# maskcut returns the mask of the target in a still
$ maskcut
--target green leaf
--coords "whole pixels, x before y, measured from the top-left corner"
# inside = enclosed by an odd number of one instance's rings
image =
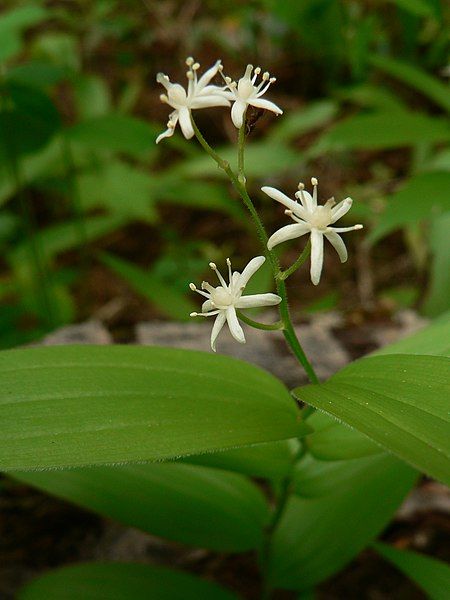
[[[69,138],[72,142],[80,144],[95,151],[102,150],[114,152],[123,152],[138,157],[156,152],[155,140],[156,134],[155,128],[146,122],[134,117],[117,114],[110,114],[86,120],[75,125],[68,131]]]
[[[397,229],[406,225],[417,223],[425,219],[434,218],[450,210],[450,172],[428,172],[413,177],[398,191],[389,197],[388,204],[379,221],[368,237],[369,242],[374,243]]]
[[[376,351],[376,355],[387,354],[411,354],[443,356],[450,357],[450,311],[437,318],[429,325],[416,333]]]
[[[156,220],[156,212],[154,204],[155,199],[152,187],[152,177],[143,170],[125,163],[118,160],[111,160],[84,171],[78,178],[77,182],[82,205],[84,209],[99,207],[104,207],[114,214],[123,216],[132,219],[137,219],[152,223]]]
[[[308,419],[308,424],[315,430],[305,438],[305,443],[312,456],[324,461],[336,461],[359,458],[373,455],[382,452],[382,449],[365,435],[337,421],[324,413],[317,412]]]
[[[431,600],[447,600],[450,587],[450,566],[443,562],[434,558],[409,551],[399,550],[393,547],[380,543],[376,543],[372,545],[378,553],[394,565],[408,577],[420,586]]]
[[[370,60],[373,65],[377,68],[411,87],[432,100],[439,106],[450,112],[450,87],[446,84],[441,82],[435,77],[428,74],[418,67],[399,60],[385,57],[373,56]]]
[[[213,467],[237,472],[256,477],[278,480],[287,475],[299,450],[299,443],[297,439],[293,439],[239,448],[213,453],[204,454],[197,456],[189,456],[181,460],[188,463]],[[308,430],[305,423],[305,432]]]
[[[43,147],[57,131],[60,126],[60,118],[56,107],[47,95],[36,87],[12,82],[7,82],[0,91],[7,99],[7,108],[0,113],[0,156],[4,154],[16,156],[33,152]]]
[[[406,146],[412,146],[422,143],[432,144],[450,140],[450,127],[447,120],[418,113],[397,110],[377,113],[352,116],[338,123],[321,137],[315,150],[317,153],[322,152],[341,150],[364,149],[371,150],[395,148]]]
[[[334,494],[336,490],[355,480],[360,476],[364,476],[364,472],[374,464],[379,457],[369,456],[344,460],[317,460],[310,454],[306,454],[304,458],[296,464],[294,471],[294,489],[296,494],[302,497],[311,498]],[[378,454],[387,454],[380,450]]]
[[[82,121],[99,118],[111,111],[112,105],[110,92],[105,80],[98,76],[94,75],[78,74],[73,80],[73,84],[74,98],[79,119]]]
[[[248,176],[260,178],[266,178],[268,172],[272,175],[284,172],[298,165],[300,160],[298,153],[287,146],[280,143],[254,142],[256,143],[249,143],[246,149],[245,164],[245,171]],[[202,155],[185,161],[179,169],[182,176],[194,178],[199,177],[224,177],[223,173],[209,156]],[[227,146],[218,149],[217,152],[221,157],[229,162],[232,168],[236,169],[236,151],[234,147]]]
[[[185,321],[189,319],[190,313],[196,310],[198,306],[192,302],[184,295],[170,287],[157,276],[151,272],[145,271],[129,262],[112,255],[104,253],[101,256],[102,262],[110,268],[126,281],[127,281],[134,290],[145,297],[160,310],[162,314],[172,318]]]
[[[0,468],[4,470],[19,470],[156,460],[296,437],[299,429],[299,412],[288,391],[280,381],[260,368],[225,356],[171,348],[118,346],[104,347],[67,346],[38,348],[0,352],[0,421],[3,427],[0,442]]]
[[[395,4],[400,8],[416,16],[421,17],[431,17],[435,14],[433,8],[431,4],[425,0],[389,0],[394,4]]]
[[[44,8],[33,5],[14,8],[0,15],[0,38],[2,41],[0,47],[0,61],[4,62],[10,59],[21,50],[22,46],[21,34],[27,28],[37,24],[46,17],[47,12]]]
[[[289,113],[275,125],[269,133],[268,139],[277,142],[287,142],[299,137],[310,131],[324,126],[337,115],[338,107],[336,102],[328,100],[322,100],[311,104],[301,109]]]
[[[214,583],[197,578],[189,574],[162,567],[129,563],[96,563],[94,564],[78,564],[49,572],[28,584],[18,593],[18,600],[78,600],[121,600],[125,598],[132,600],[151,598],[162,600],[180,600],[180,592],[184,600],[197,600],[202,597],[217,600],[237,600],[234,594],[223,589]]]
[[[303,498],[293,494],[288,502],[285,512],[273,537],[272,558],[269,568],[269,578],[273,586],[290,589],[307,590],[338,571],[363,549],[367,544],[379,534],[392,517],[398,506],[415,481],[416,475],[413,470],[390,455],[383,454],[359,460],[365,463],[365,467],[355,470],[353,461],[348,461],[349,476],[343,477],[344,465],[340,481],[336,480],[332,492],[319,497]]]
[[[40,231],[37,235],[39,245],[42,256],[40,257],[46,262],[50,261],[59,254],[80,246],[85,241],[90,241],[101,237],[123,226],[127,221],[125,217],[115,216],[96,216],[84,218],[83,227],[85,238],[81,239],[79,224],[76,220],[68,221],[50,226]],[[22,243],[16,247],[8,257],[8,261],[15,264],[19,268],[27,262],[27,253],[29,250],[27,243]]]
[[[62,471],[14,472],[13,476],[19,480],[124,524],[173,541],[223,552],[242,552],[258,547],[262,539],[263,528],[268,516],[267,504],[260,490],[243,475],[205,467],[175,463],[152,464],[110,467],[94,467]]]
[[[63,68],[53,64],[41,61],[29,61],[29,62],[17,65],[9,69],[7,73],[7,81],[18,83],[23,85],[36,87],[41,89],[45,89],[52,86],[66,78],[67,74]]]
[[[353,363],[335,375],[324,384],[312,385],[294,390],[294,395],[299,399],[332,415],[365,434],[382,446],[429,475],[450,484],[450,418],[448,410],[448,401],[450,390],[450,359],[440,356],[425,356],[396,354],[367,357]]]
[[[424,313],[428,316],[435,316],[450,309],[450,238],[449,234],[450,228],[450,211],[444,215],[434,220],[431,225],[430,237],[430,245],[433,256],[431,268],[431,281],[429,290],[423,308]]]

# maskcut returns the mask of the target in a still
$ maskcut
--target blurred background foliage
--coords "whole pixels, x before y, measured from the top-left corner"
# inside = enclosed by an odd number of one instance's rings
[[[351,196],[356,200],[350,220],[365,223],[365,233],[346,238],[353,246],[349,262],[342,269],[331,252],[327,253],[323,283],[314,290],[303,272],[292,279],[293,313],[338,307],[362,318],[381,317],[400,307],[413,306],[432,317],[450,308],[450,154],[449,19],[450,5],[441,0],[289,0],[127,1],[103,0],[3,1],[0,16],[0,344],[3,348],[32,341],[53,328],[75,320],[97,317],[109,322],[118,340],[126,338],[127,327],[144,318],[186,319],[195,306],[186,291],[188,282],[203,277],[207,261],[233,256],[237,267],[260,250],[242,208],[223,176],[193,140],[188,142],[178,133],[158,146],[153,142],[168,120],[167,106],[160,104],[156,72],[165,71],[175,80],[184,81],[184,58],[191,54],[206,67],[221,56],[227,73],[237,79],[248,61],[278,76],[269,96],[286,110],[280,120],[265,114],[249,137],[247,167],[250,186],[270,232],[284,222],[283,212],[259,194],[261,184],[272,184],[292,194],[299,181],[318,176],[322,198]],[[235,132],[226,109],[201,110],[197,118],[208,139],[233,161]],[[299,248],[293,244],[286,253],[286,262],[296,259]]]

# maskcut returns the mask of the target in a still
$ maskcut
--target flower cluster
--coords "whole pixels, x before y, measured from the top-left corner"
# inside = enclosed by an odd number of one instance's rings
[[[161,95],[160,99],[172,108],[166,130],[157,137],[157,143],[164,138],[172,136],[178,122],[186,139],[192,138],[195,134],[191,113],[195,109],[210,107],[231,107],[231,119],[236,128],[241,129],[244,124],[248,106],[271,111],[279,116],[283,111],[271,101],[261,98],[276,79],[259,67],[248,65],[243,76],[237,82],[224,75],[220,59],[199,78],[200,64],[190,57],[186,60],[188,85],[186,90],[179,83],[172,83],[167,75],[159,73],[156,80],[165,87],[167,93]],[[339,234],[363,228],[360,224],[349,227],[333,227],[334,223],[348,212],[353,204],[351,198],[346,198],[337,204],[332,197],[320,206],[317,201],[318,181],[312,177],[313,193],[307,192],[303,183],[299,184],[294,201],[276,188],[265,186],[261,188],[264,193],[286,207],[285,213],[295,222],[281,228],[270,236],[267,243],[268,253],[280,243],[309,234],[311,246],[311,261],[310,274],[313,285],[318,285],[323,267],[323,257],[324,237],[333,245],[342,263],[347,260],[348,254],[344,242]],[[216,316],[211,336],[211,347],[215,352],[216,340],[226,322],[233,337],[240,343],[245,343],[245,336],[239,321],[237,310],[256,307],[274,306],[282,302],[282,297],[272,293],[243,296],[243,292],[249,280],[265,261],[263,255],[252,259],[242,272],[232,272],[230,259],[227,259],[228,271],[228,283],[213,262],[210,266],[216,274],[220,285],[215,287],[203,280],[200,290],[191,282],[190,289],[205,297],[201,312],[192,312],[191,316]],[[214,77],[220,74],[225,85],[220,86],[211,83]]]
[[[261,99],[275,79],[270,77],[269,72],[264,72],[258,84],[257,79],[261,72],[260,66],[254,69],[252,65],[247,66],[244,76],[237,82],[222,73],[223,69],[220,59],[198,79],[197,73],[201,65],[191,57],[186,59],[188,84],[187,91],[178,83],[172,83],[167,75],[160,72],[157,76],[157,82],[166,87],[167,93],[160,96],[161,101],[167,104],[174,109],[170,114],[166,130],[158,136],[156,143],[167,137],[172,136],[178,122],[186,139],[191,139],[194,135],[191,119],[191,110],[210,107],[231,106],[231,117],[234,124],[238,129],[242,126],[248,105],[271,111],[278,115],[284,112],[275,104],[267,100]],[[225,85],[221,87],[209,84],[219,71],[223,78]]]

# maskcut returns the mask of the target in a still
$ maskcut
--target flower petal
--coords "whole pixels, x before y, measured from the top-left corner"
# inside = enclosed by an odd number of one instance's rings
[[[244,343],[246,342],[245,338],[244,333],[240,324],[239,323],[234,306],[229,306],[226,311],[226,317],[230,331],[233,337],[240,343]]]
[[[268,249],[271,250],[275,246],[285,241],[299,237],[311,231],[310,226],[306,223],[295,223],[283,227],[274,233],[269,239],[267,245]]]
[[[315,229],[312,229],[311,234],[311,266],[310,273],[312,282],[314,285],[318,285],[320,278],[323,265],[323,234]]]
[[[236,100],[233,105],[231,111],[231,117],[234,124],[236,128],[240,129],[243,123],[244,119],[244,115],[247,107],[247,103],[240,100]]]
[[[332,218],[331,223],[334,223],[348,212],[352,206],[352,202],[353,202],[351,198],[347,198],[339,202],[333,209],[332,207],[331,212]]]
[[[327,231],[324,235],[333,246],[338,254],[341,261],[343,264],[348,258],[348,253],[344,242],[340,236],[336,232],[332,231]]]
[[[186,139],[190,139],[194,136],[194,132],[191,121],[189,108],[183,106],[179,111],[179,118],[180,126],[182,130],[183,134]]]
[[[202,313],[205,313],[214,310],[215,307],[213,305],[211,300],[209,299],[207,299],[202,305]]]
[[[204,73],[199,79],[196,87],[198,92],[200,92],[211,80],[217,73],[221,64],[221,60],[217,60],[215,64]]]
[[[249,98],[248,103],[255,107],[271,111],[278,115],[283,114],[283,110],[279,108],[276,104],[270,101],[264,99],[258,98]]]
[[[216,352],[216,342],[217,338],[225,323],[227,317],[225,311],[220,311],[215,320],[214,323],[211,334],[211,347],[214,352]]]
[[[228,99],[221,95],[217,94],[208,94],[208,95],[196,97],[194,99],[191,103],[191,108],[194,109],[223,106],[229,107],[230,103]]]
[[[281,297],[275,294],[271,293],[266,293],[264,294],[258,294],[243,296],[234,304],[235,307],[240,309],[278,305],[282,301]]]
[[[282,192],[270,186],[265,186],[260,189],[270,197],[280,203],[286,207],[301,218],[305,219],[307,216],[305,211],[303,207],[297,202],[291,199]]]
[[[168,129],[159,135],[156,139],[156,144],[158,144],[162,139],[173,136],[175,129],[176,128],[168,128]]]
[[[262,265],[265,261],[265,256],[259,256],[254,258],[249,262],[240,275],[239,279],[237,280],[238,288],[245,287],[249,280],[253,275]]]

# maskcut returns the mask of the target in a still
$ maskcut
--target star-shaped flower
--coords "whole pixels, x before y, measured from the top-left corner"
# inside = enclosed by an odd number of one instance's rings
[[[241,296],[249,280],[265,261],[265,257],[259,256],[251,260],[241,273],[237,272],[232,272],[230,259],[227,260],[229,283],[227,283],[214,263],[210,263],[210,266],[217,275],[220,285],[216,288],[203,280],[200,291],[192,282],[189,288],[207,298],[203,304],[201,313],[194,312],[189,316],[216,316],[211,335],[211,349],[216,352],[216,340],[226,321],[232,335],[239,343],[245,343],[245,337],[235,309],[242,309],[278,305],[282,299],[276,294],[270,293]]]
[[[271,84],[276,81],[276,78],[270,76],[269,72],[264,72],[259,83],[256,85],[256,81],[261,72],[260,66],[254,69],[252,65],[248,65],[244,75],[237,83],[229,77],[224,77],[228,90],[222,91],[223,95],[233,102],[231,113],[231,117],[234,125],[239,129],[243,123],[246,110],[248,105],[271,111],[278,115],[284,113],[277,105],[270,101],[261,98],[267,91]]]
[[[352,205],[352,198],[346,198],[336,205],[334,199],[330,198],[325,205],[317,205],[317,190],[318,182],[316,178],[312,178],[313,192],[312,197],[304,188],[304,184],[300,183],[296,195],[297,201],[292,200],[280,191],[272,187],[263,187],[262,191],[275,200],[287,207],[286,213],[296,222],[281,228],[270,237],[267,244],[269,249],[285,241],[299,237],[310,232],[311,248],[311,280],[314,285],[319,284],[323,263],[323,238],[326,237],[336,250],[342,263],[346,261],[348,257],[347,249],[339,233],[344,233],[349,231],[361,229],[363,225],[359,224],[349,227],[339,228],[330,226],[347,213]]]
[[[160,96],[161,101],[176,109],[170,114],[167,126],[167,130],[158,136],[156,143],[167,137],[171,137],[178,122],[186,139],[192,138],[194,133],[189,112],[194,109],[222,106],[230,106],[230,102],[224,94],[223,88],[209,84],[212,79],[218,72],[221,67],[220,59],[198,79],[197,72],[200,66],[193,58],[186,58],[188,86],[187,91],[178,83],[171,83],[169,77],[161,72],[157,76],[157,81],[166,88],[167,93]]]

